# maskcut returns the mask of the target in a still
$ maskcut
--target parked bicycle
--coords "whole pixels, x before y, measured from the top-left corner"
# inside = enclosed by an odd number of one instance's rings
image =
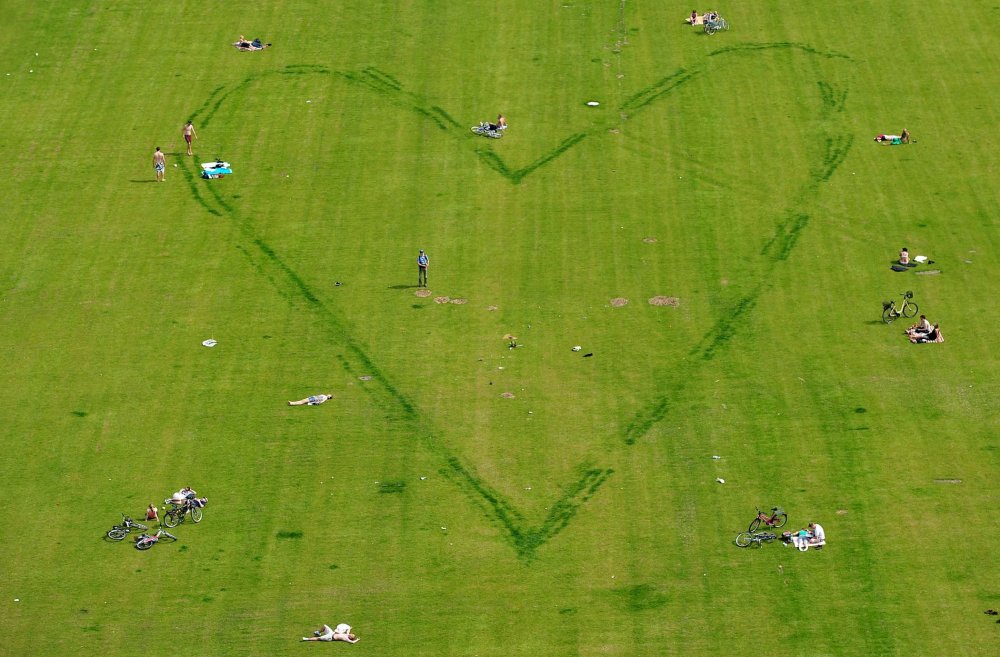
[[[902,300],[901,305],[897,308],[894,300],[887,301],[883,301],[883,309],[882,318],[885,323],[889,324],[901,316],[908,318],[914,317],[918,312],[918,305],[910,300],[914,297],[912,291],[901,293]]]
[[[169,539],[173,541],[178,541],[177,537],[167,532],[161,528],[156,533],[151,535],[147,534],[143,534],[138,537],[135,546],[137,550],[147,550],[149,549],[163,538]]]
[[[108,539],[116,541],[121,541],[133,530],[144,530],[149,529],[144,525],[136,522],[128,516],[122,514],[122,523],[115,525],[106,534]]]
[[[720,16],[716,15],[714,19],[706,17],[704,24],[704,30],[706,34],[711,35],[719,31],[729,31],[729,25],[728,21]]]
[[[173,528],[184,522],[188,514],[194,523],[199,523],[203,517],[203,508],[205,502],[198,500],[186,500],[181,504],[172,503],[164,515],[163,524],[170,528]]]
[[[480,122],[480,124],[471,128],[471,132],[493,139],[498,139],[503,136],[503,132],[500,126],[486,122]]]
[[[735,540],[735,544],[739,547],[743,548],[748,547],[753,547],[760,548],[764,542],[770,543],[776,539],[777,535],[771,532],[743,532],[738,534]]]
[[[787,522],[787,514],[779,507],[772,507],[770,515],[763,511],[757,506],[757,516],[750,524],[748,530],[751,533],[755,532],[762,524],[767,527],[780,528],[784,526]]]

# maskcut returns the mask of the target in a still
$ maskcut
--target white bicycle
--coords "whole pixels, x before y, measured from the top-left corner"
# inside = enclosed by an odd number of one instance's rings
[[[480,124],[471,128],[471,131],[476,134],[484,136],[488,138],[499,139],[503,136],[503,131],[498,125],[485,122],[480,122]]]

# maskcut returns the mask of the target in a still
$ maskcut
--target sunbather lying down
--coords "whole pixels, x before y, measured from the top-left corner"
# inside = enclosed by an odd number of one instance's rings
[[[262,43],[260,39],[256,38],[252,41],[247,40],[243,35],[240,35],[239,40],[232,44],[238,49],[244,51],[251,51],[262,50],[271,46],[271,43]]]

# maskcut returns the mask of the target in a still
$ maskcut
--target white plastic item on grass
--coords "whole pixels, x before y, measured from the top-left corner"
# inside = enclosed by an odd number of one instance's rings
[[[202,345],[206,347],[212,347],[216,346],[217,342],[215,339],[207,339],[202,342]]]
[[[721,484],[724,484],[725,482],[725,480],[721,478],[717,478],[716,481]]]
[[[588,101],[586,104],[589,106],[594,107],[599,106],[600,102],[596,101],[591,100],[593,101]]]

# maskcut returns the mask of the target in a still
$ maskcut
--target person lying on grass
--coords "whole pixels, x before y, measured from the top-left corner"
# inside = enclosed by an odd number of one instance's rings
[[[251,51],[262,50],[271,46],[273,44],[267,43],[263,43],[259,38],[255,38],[252,42],[247,40],[245,36],[240,35],[239,40],[233,44],[238,49],[242,51]]]
[[[320,395],[315,395],[296,401],[289,401],[288,405],[294,406],[305,405],[318,405],[324,403],[334,396],[331,394],[318,394]]]
[[[356,643],[360,640],[351,631],[351,626],[345,623],[340,623],[334,630],[325,624],[318,630],[313,633],[313,637],[302,637],[302,641],[344,641],[350,643]]]

